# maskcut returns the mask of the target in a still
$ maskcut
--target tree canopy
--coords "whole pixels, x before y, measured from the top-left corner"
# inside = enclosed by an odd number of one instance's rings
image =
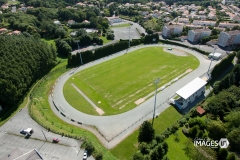
[[[152,125],[149,121],[144,121],[142,125],[141,125],[139,130],[138,141],[141,142],[151,142],[153,139],[155,135],[155,132]]]
[[[48,45],[40,40],[33,37],[26,33],[19,35],[12,35],[0,36],[0,43],[1,41],[0,50],[0,71],[1,69],[0,76],[0,105],[4,107],[10,107],[18,104],[18,103],[34,82],[48,72],[56,63],[56,52],[54,48]]]

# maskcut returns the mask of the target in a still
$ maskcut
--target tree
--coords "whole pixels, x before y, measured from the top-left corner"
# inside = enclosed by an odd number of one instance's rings
[[[138,142],[151,142],[153,140],[155,131],[154,131],[153,127],[149,121],[144,121],[142,125],[141,125],[139,129]]]
[[[234,153],[230,153],[229,155],[228,153],[228,156],[226,160],[237,160],[237,159]]]
[[[60,38],[62,38],[66,36],[67,32],[62,28],[57,28],[55,31],[55,37]]]
[[[86,30],[81,28],[82,29],[77,30],[76,35],[78,36],[82,36],[87,34]]]
[[[208,125],[207,129],[209,132],[209,137],[213,139],[220,139],[226,136],[226,129],[223,122],[221,121],[211,121]]]
[[[240,128],[239,128],[232,130],[229,134],[228,132],[227,139],[229,140],[231,148],[234,150],[239,151],[240,149]]]
[[[220,148],[219,152],[218,157],[219,160],[226,160],[226,159],[228,156],[228,150],[224,148]]]
[[[149,145],[145,142],[143,142],[139,144],[138,148],[142,154],[149,154],[150,150],[150,149]]]
[[[133,160],[144,160],[144,157],[142,153],[138,152],[136,152],[133,156]]]
[[[189,129],[189,133],[190,137],[195,138],[197,135],[199,131],[199,127],[200,126],[196,125],[195,126]]]
[[[240,127],[240,111],[233,111],[227,115],[224,119],[225,120],[229,130],[231,130],[231,129]]]

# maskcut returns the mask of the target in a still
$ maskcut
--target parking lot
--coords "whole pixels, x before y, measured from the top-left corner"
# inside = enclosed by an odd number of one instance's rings
[[[2,126],[0,128],[0,160],[4,156],[10,153],[16,148],[19,148],[23,154],[31,150],[35,149],[39,151],[43,158],[48,160],[53,159],[64,160],[69,159],[73,160],[82,159],[83,155],[83,150],[80,149],[81,142],[77,140],[61,136],[47,131],[36,123],[36,122],[32,120],[28,114],[26,107],[19,112],[12,118]],[[29,139],[25,139],[24,135],[20,134],[20,129],[33,128],[34,132]],[[51,142],[53,138],[59,138],[60,142],[57,144]],[[95,159],[92,157],[87,158],[90,160]]]
[[[136,28],[138,28],[138,29],[141,33],[145,33],[145,31],[139,24],[131,22],[132,25],[130,26],[126,27],[112,28],[110,28],[114,31],[115,39],[116,40],[122,39],[125,40],[129,39],[129,34],[130,34],[130,39],[140,39],[141,37],[141,36],[138,32]],[[113,26],[121,25],[122,24],[126,23],[130,23],[129,21],[124,21],[126,22],[118,23],[113,24]],[[130,32],[129,31],[129,27],[130,27]]]

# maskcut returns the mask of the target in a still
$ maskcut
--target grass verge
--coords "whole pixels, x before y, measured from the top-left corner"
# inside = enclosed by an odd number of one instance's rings
[[[48,98],[51,88],[55,82],[58,77],[67,71],[69,70],[67,69],[66,68],[67,60],[64,60],[63,62],[59,64],[47,75],[39,81],[37,85],[34,89],[31,95],[31,99],[38,99],[38,101],[33,101],[35,102],[34,104],[32,100],[29,105],[29,112],[32,118],[41,125],[46,128],[53,132],[57,133],[61,135],[75,138],[80,139],[91,141],[97,151],[101,152],[103,155],[103,159],[110,160],[112,160],[117,159],[103,146],[102,146],[98,139],[95,136],[95,135],[90,132],[78,127],[74,125],[71,125],[58,118],[52,111],[48,101]]]
[[[103,40],[103,44],[105,44],[112,41],[113,40],[109,40],[105,37],[107,36],[102,36],[99,38]]]
[[[115,147],[109,151],[113,154],[113,155],[119,159],[124,160],[130,160],[132,159],[132,155],[137,151],[138,143],[137,137],[138,137],[139,130],[138,129],[135,131]],[[155,134],[160,134],[179,119],[183,116],[173,107],[171,106],[168,108],[163,112],[154,120],[154,124]]]
[[[188,143],[188,138],[183,134],[181,130],[183,128],[179,128],[177,132],[176,133],[171,135],[165,140],[169,147],[168,149],[167,156],[170,159],[174,159],[172,160],[178,159],[185,160],[189,160],[189,158],[185,153],[184,149],[186,145],[187,141]]]
[[[146,96],[154,91],[153,80],[157,77],[161,77],[160,87],[168,83],[174,79],[186,73],[187,69],[196,69],[199,65],[199,61],[193,55],[183,56],[178,56],[164,52],[162,47],[150,47],[141,49],[132,52],[111,60],[105,62],[84,70],[72,76],[64,85],[64,95],[69,103],[74,107],[87,114],[92,114],[83,108],[73,105],[85,103],[72,96],[68,96],[76,89],[70,84],[74,84],[100,108],[106,113],[103,115],[110,115],[122,113],[130,110],[137,106],[134,102],[142,98],[148,99]],[[91,105],[86,104],[88,108]],[[78,94],[79,98],[82,95]]]

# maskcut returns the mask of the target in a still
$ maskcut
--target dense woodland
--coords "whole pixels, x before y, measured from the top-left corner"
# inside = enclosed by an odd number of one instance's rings
[[[55,49],[39,39],[37,39],[27,33],[24,33],[20,35],[16,35],[0,36],[0,43],[1,41],[0,50],[0,71],[1,69],[0,76],[0,105],[5,108],[6,107],[11,107],[19,104],[18,103],[23,97],[29,89],[34,82],[46,74],[56,63],[56,53]]]

